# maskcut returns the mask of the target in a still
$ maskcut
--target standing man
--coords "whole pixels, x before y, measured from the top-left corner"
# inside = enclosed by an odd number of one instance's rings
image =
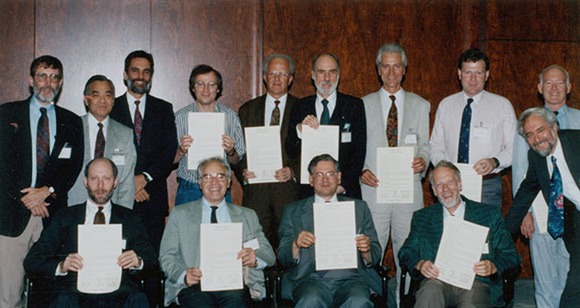
[[[136,162],[136,152],[133,140],[133,133],[131,129],[108,117],[114,105],[115,93],[114,83],[103,75],[94,75],[87,81],[84,91],[84,103],[88,113],[81,117],[83,123],[84,145],[84,162],[83,166],[93,159],[103,157],[109,158],[116,164],[118,171],[118,185],[114,192],[112,199],[113,202],[126,208],[132,209],[134,201],[134,170]],[[84,202],[88,196],[86,188],[83,183],[84,170],[79,175],[73,187],[69,192],[69,204],[78,204]]]
[[[299,100],[294,107],[290,119],[285,149],[288,156],[295,159],[299,159],[301,154],[301,148],[302,126],[307,125],[315,129],[320,125],[339,125],[339,160],[343,174],[342,183],[338,188],[338,194],[358,199],[362,198],[359,178],[364,164],[366,149],[366,124],[364,106],[363,102],[358,98],[337,92],[340,75],[340,67],[338,57],[333,54],[324,53],[316,56],[313,60],[311,77],[317,89],[316,95]],[[301,185],[299,197],[304,198],[313,195],[312,188],[307,185]],[[296,178],[300,180],[300,175],[296,173]]]
[[[411,221],[413,213],[424,206],[421,179],[425,174],[427,163],[429,159],[429,119],[430,103],[419,96],[403,90],[401,84],[406,72],[407,60],[405,49],[400,44],[390,43],[382,46],[377,53],[376,64],[378,72],[383,84],[380,90],[363,97],[367,124],[367,140],[365,165],[361,177],[363,199],[368,202],[383,251],[386,249],[390,233],[392,241],[397,273],[401,273],[397,256],[399,249],[409,234]],[[415,150],[416,155],[411,166],[414,173],[414,197],[412,203],[404,204],[395,204],[377,203],[376,190],[380,184],[375,174],[377,170],[377,148],[384,147],[395,147],[397,146],[412,146]],[[397,289],[399,289],[400,275],[397,275]]]
[[[287,206],[279,229],[280,243],[278,254],[278,260],[286,270],[282,278],[282,297],[294,301],[297,307],[375,307],[370,300],[371,289],[381,295],[382,291],[380,278],[374,266],[378,264],[382,257],[382,252],[368,207],[364,201],[352,199],[337,195],[338,188],[341,183],[341,174],[338,161],[328,154],[323,154],[313,158],[308,167],[310,185],[314,187],[314,195],[302,200],[297,201]],[[313,203],[338,202],[341,201],[355,201],[355,221],[357,236],[352,240],[356,243],[357,251],[357,269],[316,271],[315,247],[316,239],[313,218]]]
[[[482,193],[482,203],[490,204],[502,207],[502,185],[500,171],[511,165],[516,122],[515,114],[510,101],[503,97],[483,90],[490,74],[489,65],[489,60],[486,54],[478,49],[474,48],[463,52],[458,61],[458,77],[461,82],[463,90],[442,100],[438,107],[430,141],[431,149],[431,160],[434,165],[444,159],[452,162],[473,164],[473,168],[479,175],[483,176]]]
[[[528,153],[529,168],[514,199],[513,204],[506,218],[506,225],[513,235],[520,230],[527,237],[533,238],[530,247],[534,270],[534,280],[539,282],[536,286],[536,298],[538,307],[574,307],[580,300],[580,243],[576,228],[580,223],[580,130],[566,130],[558,131],[557,118],[548,108],[537,107],[528,109],[521,114],[518,123],[518,132],[527,142],[531,149]],[[547,235],[536,234],[534,224],[521,224],[522,220],[528,214],[528,209],[540,191],[548,206]]]
[[[521,258],[517,253],[511,237],[505,226],[501,212],[498,207],[472,201],[461,196],[462,185],[460,172],[452,162],[441,160],[430,174],[430,180],[433,191],[437,198],[439,203],[420,210],[414,213],[410,233],[399,253],[400,262],[408,268],[413,279],[423,279],[417,292],[415,307],[445,307],[449,306],[468,307],[502,307],[506,305],[503,299],[502,283],[500,278],[505,270],[517,267],[521,264]],[[490,228],[480,260],[473,265],[473,270],[476,275],[472,288],[468,290],[462,289],[441,281],[437,279],[441,270],[434,264],[444,230],[449,223],[451,219],[460,219]]]
[[[152,55],[142,50],[138,50],[130,53],[125,60],[124,79],[127,89],[126,93],[116,98],[110,117],[134,130],[134,142],[137,153],[137,161],[134,174],[135,196],[134,209],[142,216],[143,222],[154,247],[158,250],[168,210],[168,196],[166,179],[170,172],[174,156],[177,148],[175,120],[171,104],[149,94],[154,70],[154,63]]]
[[[244,282],[257,298],[265,298],[265,289],[262,269],[275,264],[275,254],[263,233],[257,217],[253,210],[226,202],[225,195],[231,183],[231,170],[225,160],[215,157],[201,161],[197,169],[198,179],[201,186],[202,198],[174,208],[170,214],[161,245],[160,258],[161,267],[167,277],[165,297],[165,305],[169,304],[178,299],[180,307],[246,307],[244,290],[217,291],[213,292],[201,291],[200,282],[203,283],[203,274],[200,268],[200,234],[201,224],[218,223],[242,223],[243,227],[242,239],[244,243],[252,243],[251,248],[245,246],[237,254],[243,266],[248,268],[248,279]],[[258,290],[259,294],[253,293]]]
[[[245,153],[243,133],[238,116],[234,111],[222,104],[217,102],[217,98],[221,95],[223,91],[222,76],[219,72],[210,66],[202,64],[197,66],[192,70],[189,81],[190,91],[195,101],[176,112],[176,120],[178,135],[181,136],[179,142],[179,147],[174,159],[174,163],[179,163],[177,173],[178,187],[175,204],[177,205],[200,199],[202,195],[198,181],[199,176],[196,172],[195,166],[188,166],[187,152],[191,146],[196,146],[195,141],[188,133],[188,114],[191,112],[219,112],[224,113],[225,119],[225,134],[222,135],[223,158],[231,165],[238,163]],[[231,198],[229,189],[226,196],[226,201],[231,202]]]
[[[52,215],[58,210],[67,207],[67,193],[74,183],[82,167],[83,157],[83,145],[82,124],[80,118],[73,113],[56,105],[56,99],[63,83],[63,65],[56,57],[45,55],[35,59],[31,64],[29,80],[32,96],[25,100],[0,105],[0,261],[0,307],[20,307],[24,282],[24,270],[22,263],[30,247],[39,237],[44,225],[48,226]]]
[[[268,240],[276,248],[278,243],[277,230],[285,205],[298,199],[298,185],[294,180],[294,169],[298,160],[289,158],[284,149],[284,142],[288,133],[288,126],[292,109],[296,98],[288,93],[288,89],[292,82],[294,73],[294,62],[289,56],[280,54],[271,54],[264,60],[263,69],[263,77],[267,90],[267,94],[256,98],[242,105],[239,110],[240,121],[243,128],[261,126],[279,126],[281,142],[283,168],[277,170],[275,176],[278,181],[277,183],[254,184],[247,184],[247,180],[256,176],[252,170],[247,170],[247,161],[243,159],[239,167],[242,171],[243,177],[242,183],[246,183],[243,187],[243,206],[251,208],[255,210]]]

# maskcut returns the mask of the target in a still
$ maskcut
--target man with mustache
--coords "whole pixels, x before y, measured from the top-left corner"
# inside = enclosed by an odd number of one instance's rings
[[[315,95],[304,98],[296,102],[291,113],[287,137],[285,143],[285,151],[290,158],[300,158],[301,148],[302,126],[307,125],[315,130],[320,125],[339,125],[339,161],[342,172],[342,183],[338,187],[337,193],[348,197],[362,199],[359,178],[364,165],[366,150],[366,123],[364,105],[361,99],[337,92],[340,75],[340,67],[338,58],[335,54],[324,53],[318,55],[313,59],[311,76],[317,91]],[[301,185],[300,192],[300,199],[313,195],[313,189],[308,185]],[[295,178],[301,179],[298,173]]]
[[[502,285],[500,277],[505,270],[519,266],[522,259],[515,250],[515,246],[509,233],[505,227],[500,209],[495,206],[475,202],[461,196],[462,185],[460,172],[454,164],[445,160],[441,160],[430,174],[431,187],[438,199],[439,203],[417,211],[413,215],[410,234],[399,252],[399,262],[410,270],[411,279],[423,279],[416,295],[416,307],[444,307],[448,306],[483,307],[500,307],[505,305],[502,295]],[[451,219],[460,219],[490,228],[480,260],[473,265],[473,270],[476,276],[471,290],[462,289],[438,280],[440,269],[434,264],[438,251],[443,231]]]
[[[28,250],[39,237],[43,227],[48,227],[51,217],[57,210],[67,207],[67,195],[82,167],[83,159],[83,137],[81,120],[76,114],[56,105],[56,100],[63,83],[63,65],[56,57],[45,55],[34,60],[30,68],[29,85],[33,95],[26,100],[0,105],[0,261],[0,307],[20,307],[23,289],[24,273],[22,262]]]
[[[540,288],[549,287],[553,294],[540,302],[547,303],[546,307],[557,307],[559,302],[559,307],[574,307],[580,300],[580,242],[575,227],[580,223],[580,170],[580,130],[558,130],[557,118],[553,112],[543,107],[529,108],[521,114],[518,123],[518,133],[525,138],[531,149],[528,153],[529,166],[526,176],[517,192],[510,210],[506,218],[506,224],[510,232],[514,234],[521,230],[527,236],[537,237],[533,229],[520,229],[520,225],[524,216],[528,215],[528,209],[540,191],[548,206],[547,230],[554,243],[545,247],[542,256],[532,255],[535,269],[541,263],[551,268],[549,280],[536,287]],[[565,286],[562,280],[566,277]]]

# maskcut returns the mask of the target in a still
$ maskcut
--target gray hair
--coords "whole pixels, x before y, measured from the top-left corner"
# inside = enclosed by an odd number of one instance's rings
[[[435,186],[434,180],[434,176],[435,170],[436,170],[440,168],[447,168],[452,170],[455,174],[455,178],[459,183],[461,180],[461,174],[459,169],[452,162],[445,160],[441,160],[430,173],[429,176],[429,180],[431,184],[431,186]]]
[[[231,178],[231,174],[232,172],[230,167],[223,158],[216,156],[217,157],[213,157],[202,160],[199,164],[197,168],[197,172],[198,180],[202,178],[203,174],[202,173],[206,165],[207,165],[212,162],[216,162],[220,164],[226,171],[226,176],[229,181]]]
[[[263,75],[267,75],[268,74],[267,70],[269,62],[274,59],[283,59],[289,62],[289,71],[290,75],[294,76],[295,66],[293,59],[289,56],[285,54],[280,54],[274,53],[269,55],[264,59],[263,64]]]
[[[83,93],[86,96],[90,95],[92,83],[99,81],[105,82],[108,84],[112,91],[113,97],[115,96],[115,87],[112,81],[105,76],[103,75],[95,75],[91,77],[90,77],[88,81],[86,82],[85,87]]]
[[[340,172],[339,167],[339,162],[330,155],[328,154],[320,154],[322,155],[315,156],[310,162],[308,166],[308,171],[310,175],[314,175],[314,169],[319,162],[324,161],[329,162],[333,162],[334,164],[334,171],[336,172]]]
[[[553,64],[543,69],[541,73],[539,75],[539,81],[543,86],[543,76],[548,70],[553,69],[557,69],[564,73],[566,78],[566,85],[569,86],[570,84],[570,78],[569,74],[567,70],[561,66],[556,64]]]
[[[378,69],[379,68],[381,63],[382,54],[385,53],[398,53],[401,55],[401,59],[404,66],[406,68],[408,63],[406,53],[404,48],[402,45],[395,43],[388,43],[381,46],[377,53],[376,61],[376,65]]]
[[[523,137],[526,138],[524,129],[524,125],[527,118],[533,115],[543,118],[548,124],[551,129],[557,124],[557,119],[555,114],[550,110],[546,108],[542,107],[534,107],[526,110],[520,115],[517,126],[518,134]]]

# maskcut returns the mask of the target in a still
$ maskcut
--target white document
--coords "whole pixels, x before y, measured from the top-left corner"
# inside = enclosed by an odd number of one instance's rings
[[[458,163],[454,163],[456,167],[460,170],[462,183],[462,189],[461,194],[469,199],[477,202],[481,202],[482,194],[482,176],[478,174],[473,168],[473,164]]]
[[[77,288],[79,292],[91,294],[98,294],[109,293],[117,290],[120,286],[122,275],[122,269],[117,263],[117,259],[121,254],[124,247],[124,242],[122,239],[122,224],[103,224],[101,225],[78,225],[78,253],[83,259],[83,268],[78,272],[77,281]]]
[[[280,132],[280,126],[268,126],[266,127],[249,127],[245,128],[246,153],[247,161],[247,169],[255,173],[257,178],[248,179],[249,184],[260,183],[264,183],[279,182],[275,177],[275,171],[282,168],[282,158]]]
[[[357,262],[356,233],[354,201],[346,201],[348,202],[325,203],[314,203],[313,208],[314,230],[316,238],[315,250],[316,262],[316,270],[328,270],[357,268]]]
[[[322,154],[328,154],[338,161],[339,159],[339,126],[333,125],[320,125],[317,129],[313,129],[306,125],[302,125],[302,132],[301,163],[301,177],[300,184],[309,184],[309,179],[308,166],[311,160],[316,156]]]
[[[543,197],[541,190],[537,195],[532,204],[533,214],[534,218],[535,228],[536,229],[534,233],[538,233],[545,234],[548,232],[547,230],[549,211],[548,205]]]
[[[190,112],[188,115],[188,133],[193,139],[192,145],[188,151],[187,157],[188,161],[188,169],[192,170],[197,168],[201,160],[217,156],[222,158],[224,154],[224,150],[222,146],[222,136],[225,130],[225,117],[223,113],[213,112]]]
[[[489,228],[466,221],[449,216],[444,226],[444,229],[435,262],[435,264],[440,270],[440,275],[438,279],[462,289],[471,290],[475,276],[473,269],[474,264],[480,260],[483,251]]]
[[[243,288],[243,283],[242,260],[237,258],[237,253],[242,249],[242,223],[231,223],[227,224],[201,224],[200,229],[200,269],[202,273],[201,284],[201,291],[219,291],[241,289]]]
[[[377,203],[413,203],[414,193],[414,180],[412,167],[414,151],[414,147],[406,147],[387,147],[377,148],[377,177],[379,181],[379,185],[376,190],[377,196]]]

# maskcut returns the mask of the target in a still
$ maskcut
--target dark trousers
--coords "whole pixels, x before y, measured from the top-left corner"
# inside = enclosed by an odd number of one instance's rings
[[[133,289],[131,290],[118,291],[107,294],[84,294],[73,291],[69,292],[63,292],[56,295],[50,306],[56,308],[72,308],[76,307],[91,308],[141,308],[150,306],[144,293],[137,289]]]
[[[199,284],[183,289],[178,293],[178,300],[180,307],[188,308],[199,307],[211,307],[230,308],[247,307],[246,298],[244,290],[217,291],[213,292],[202,292]]]
[[[564,290],[560,302],[560,307],[577,307],[580,302],[580,235],[576,227],[580,225],[580,213],[572,202],[565,198],[564,203],[565,211],[564,215],[565,223],[565,232],[564,239],[569,255],[570,255],[569,260],[570,265]]]

